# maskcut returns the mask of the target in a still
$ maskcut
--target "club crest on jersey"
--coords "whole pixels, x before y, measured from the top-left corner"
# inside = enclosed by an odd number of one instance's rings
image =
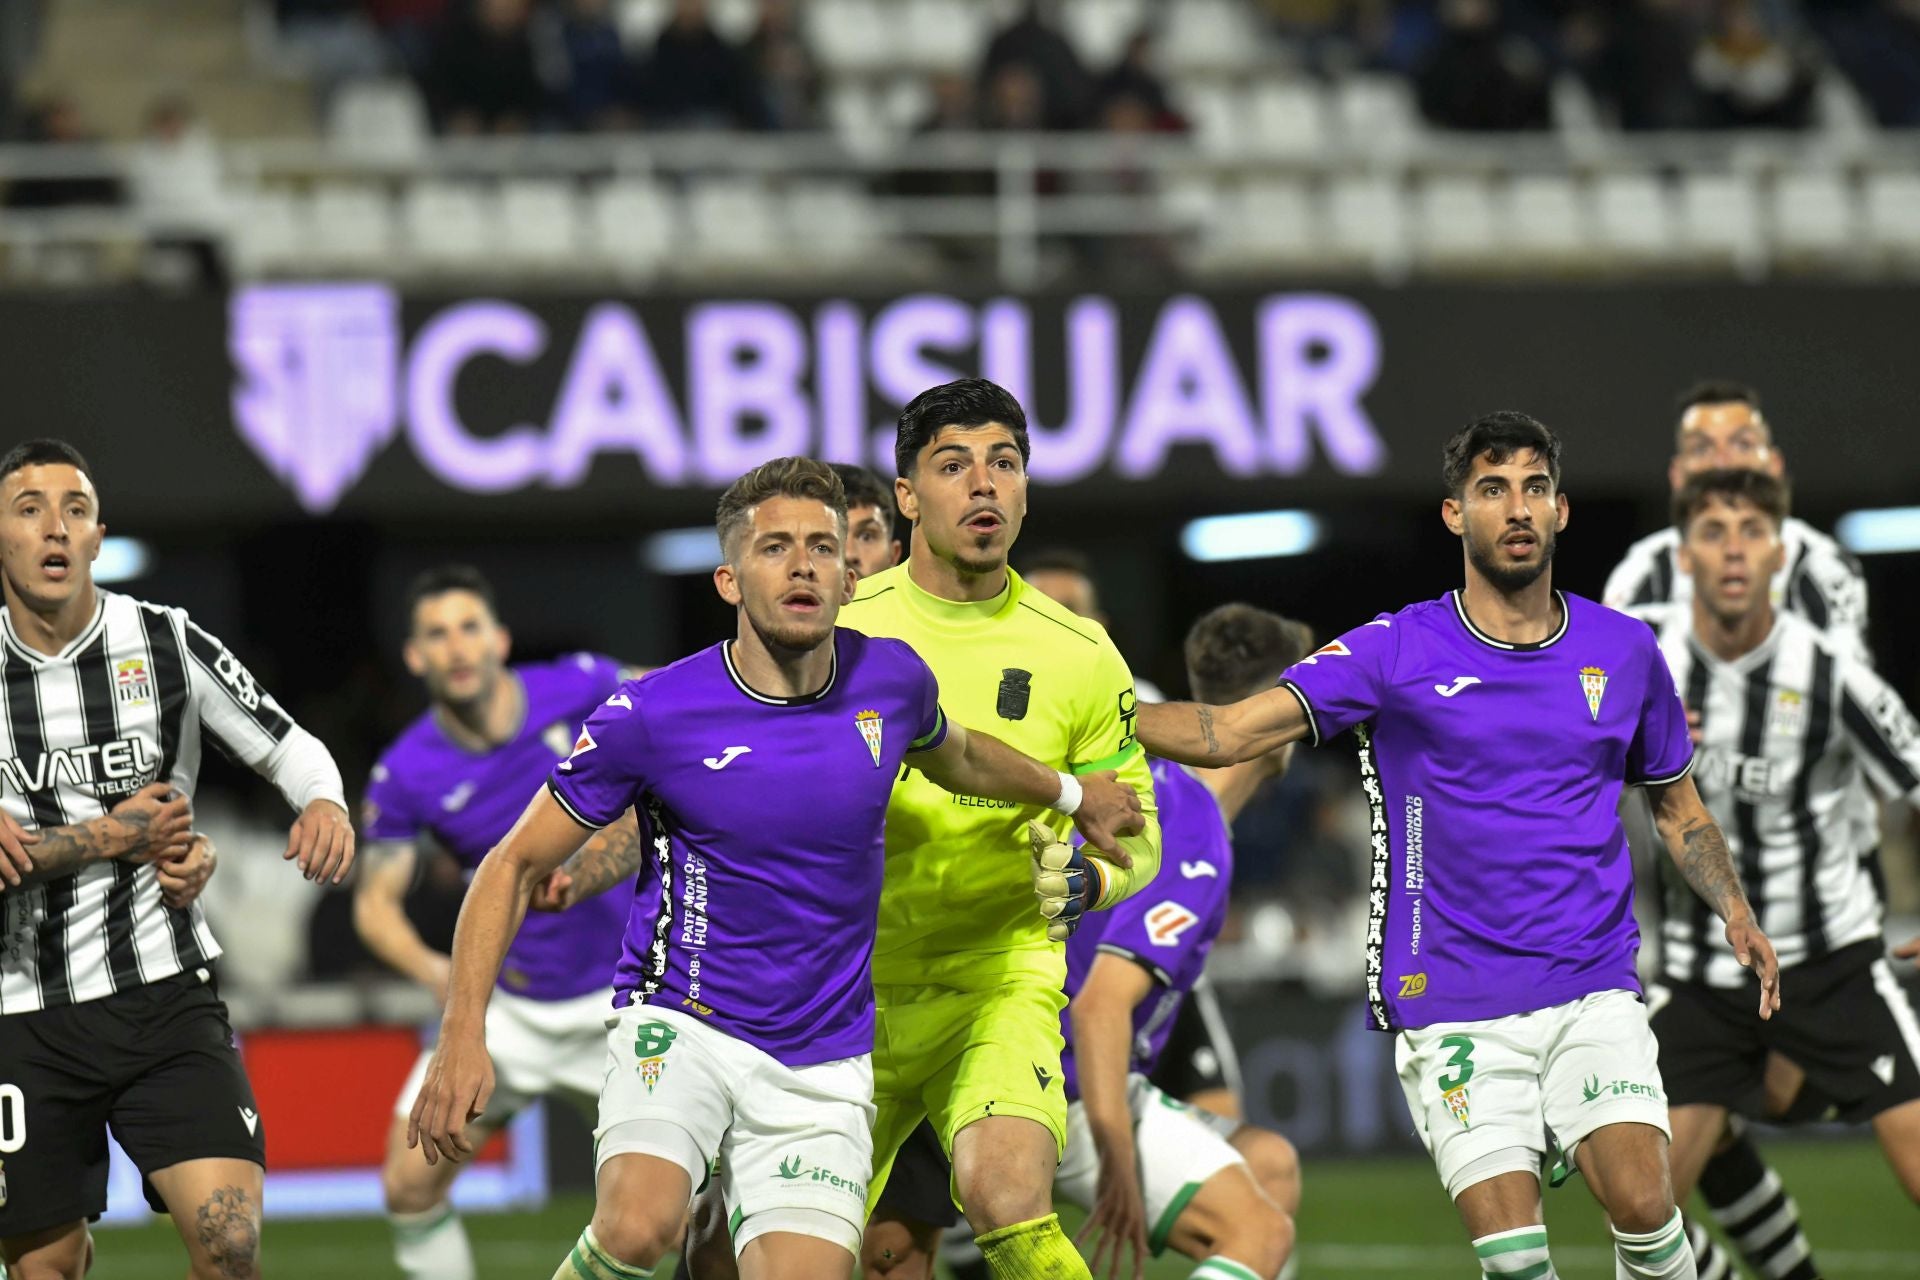
[[[1593,720],[1597,721],[1608,680],[1607,676],[1603,669],[1596,667],[1582,667],[1579,673],[1580,683]]]
[[[559,766],[560,769],[570,771],[573,760],[583,754],[596,748],[597,744],[593,739],[587,729],[583,726],[578,735],[571,752]]]
[[[1794,690],[1782,689],[1776,692],[1767,720],[1769,732],[1782,737],[1796,738],[1805,733],[1808,722],[1808,711],[1805,698]]]
[[[880,767],[882,762],[881,758],[883,734],[883,719],[877,710],[867,709],[858,712],[855,718],[856,724],[871,754],[875,767]]]
[[[138,706],[147,704],[151,698],[152,687],[145,660],[140,658],[130,658],[115,664],[115,681],[118,700],[125,705]]]
[[[1027,713],[1030,703],[1032,673],[1021,668],[1004,668],[997,693],[996,712],[1002,718],[1015,721],[1023,719]]]
[[[679,1033],[667,1023],[651,1022],[636,1027],[635,1051],[637,1059],[637,1070],[650,1095],[663,1078],[666,1059]]]

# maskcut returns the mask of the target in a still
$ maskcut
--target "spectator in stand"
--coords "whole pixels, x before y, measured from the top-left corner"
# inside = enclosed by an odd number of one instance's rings
[[[442,130],[451,134],[518,133],[530,130],[547,115],[550,100],[538,73],[530,26],[531,0],[476,0],[471,15],[452,17],[442,29],[429,71],[429,94]]]
[[[1074,47],[1050,21],[1052,5],[1041,0],[1029,0],[1019,16],[992,38],[983,58],[979,78],[983,99],[992,100],[998,92],[995,87],[1009,67],[1021,67],[1042,90],[1041,127],[1059,130],[1077,128],[1087,119],[1092,103],[1092,82]]]
[[[185,98],[167,95],[149,106],[142,148],[133,155],[129,174],[134,203],[147,229],[156,260],[148,274],[157,274],[161,263],[182,262],[193,277],[208,288],[223,288],[226,278],[220,243],[228,227],[229,206],[219,150],[212,135]]]
[[[25,141],[67,147],[82,155],[88,151],[96,152],[101,174],[17,179],[8,185],[5,198],[7,209],[45,209],[84,206],[120,206],[127,201],[122,180],[113,170],[110,158],[99,146],[99,138],[86,123],[73,99],[56,95],[29,112],[25,129]]]
[[[1835,60],[1861,94],[1877,121],[1888,128],[1920,127],[1920,0],[1803,0],[1809,22],[1831,49]]]
[[[610,131],[632,127],[636,121],[634,108],[638,90],[637,72],[626,52],[608,0],[566,0],[552,16],[550,28],[556,59],[558,105],[570,128],[586,131]]]
[[[1476,131],[1544,130],[1550,123],[1548,65],[1541,51],[1529,40],[1503,28],[1495,0],[1442,0],[1440,11],[1443,27],[1440,39],[1418,71],[1416,81],[1420,109],[1429,122],[1445,128]]]
[[[1701,128],[1705,122],[1705,107],[1693,76],[1693,58],[1703,30],[1694,14],[1695,0],[1598,0],[1570,12],[1562,27],[1562,44],[1570,64],[1625,131]]]
[[[1153,32],[1144,26],[1130,38],[1119,61],[1099,82],[1095,95],[1100,128],[1108,132],[1185,132],[1189,123],[1173,106],[1164,81],[1154,68],[1155,54]]]
[[[1046,129],[1049,121],[1047,88],[1037,70],[1024,62],[1009,62],[996,69],[988,79],[980,122],[981,129],[992,132],[1030,132]]]
[[[1778,22],[1770,22],[1753,0],[1717,0],[1711,31],[1695,52],[1692,73],[1705,101],[1707,124],[1720,127],[1806,128],[1811,122],[1815,77],[1807,59]]]
[[[819,125],[821,78],[816,59],[799,24],[793,0],[762,0],[757,27],[745,46],[746,58],[763,92],[774,127],[784,130],[810,129]]]
[[[424,80],[429,72],[437,33],[446,19],[450,0],[363,0],[366,12],[383,38],[394,51],[403,70],[417,80]]]
[[[717,32],[710,21],[705,0],[675,0],[672,15],[660,32],[652,58],[645,71],[643,99],[650,122],[669,128],[773,128],[774,118],[746,55]]]

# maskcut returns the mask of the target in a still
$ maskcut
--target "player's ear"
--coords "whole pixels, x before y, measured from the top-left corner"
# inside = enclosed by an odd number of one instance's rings
[[[495,655],[498,660],[504,663],[509,657],[511,650],[511,633],[505,625],[496,625]]]
[[[104,523],[96,521],[92,543],[88,553],[89,562],[97,560],[102,548],[107,529]]]
[[[410,674],[417,679],[425,676],[425,665],[422,657],[415,643],[410,638],[403,646],[403,661]]]
[[[1770,575],[1779,573],[1785,564],[1785,554],[1784,543],[1777,528],[1774,532],[1771,549],[1766,558],[1763,566]]]
[[[902,544],[900,540],[896,539],[890,543],[890,557],[888,562],[889,566],[897,564],[900,562],[902,551]]]
[[[730,563],[723,563],[714,570],[714,581],[718,594],[724,602],[731,606],[738,607],[742,602],[742,596],[733,567]]]
[[[919,518],[917,498],[911,482],[908,478],[902,476],[895,479],[896,502],[903,517],[910,522],[917,522]]]
[[[1680,570],[1684,575],[1691,576],[1694,571],[1693,555],[1691,554],[1688,531],[1682,528],[1680,540],[1676,548],[1676,561]]]
[[[859,575],[851,566],[846,566],[843,571],[844,582],[841,603],[846,604],[852,601],[856,592]]]
[[[1556,499],[1557,519],[1555,529],[1556,533],[1563,532],[1567,528],[1570,517],[1570,505],[1567,495],[1563,492],[1556,492]]]
[[[1464,519],[1461,501],[1453,497],[1443,499],[1441,513],[1443,522],[1450,531],[1456,535],[1461,535],[1464,530]]]

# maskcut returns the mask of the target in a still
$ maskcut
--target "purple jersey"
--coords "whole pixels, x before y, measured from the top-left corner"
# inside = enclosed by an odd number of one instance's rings
[[[523,722],[509,742],[479,753],[449,739],[431,711],[421,716],[382,755],[366,788],[362,834],[367,840],[413,842],[424,833],[461,863],[469,876],[525,809],[556,762],[566,757],[585,718],[620,685],[622,666],[609,658],[581,653],[551,663],[515,665],[511,670],[526,694]],[[498,985],[512,993],[539,1000],[565,1000],[607,987],[611,982],[629,902],[628,894],[615,892],[587,901],[563,914],[529,912],[508,953]]]
[[[1530,646],[1501,642],[1477,630],[1457,592],[1374,619],[1302,660],[1281,677],[1306,706],[1315,745],[1351,726],[1356,735],[1373,830],[1366,965],[1370,1018],[1378,1029],[1416,1028],[1439,1022],[1487,1020],[1553,1006],[1608,988],[1638,991],[1631,858],[1617,811],[1622,785],[1676,781],[1691,768],[1692,751],[1684,708],[1648,625],[1587,600],[1560,592],[1562,624],[1550,638]]]
[[[1231,834],[1213,795],[1199,779],[1177,763],[1154,759],[1150,767],[1162,831],[1163,858],[1159,874],[1149,886],[1108,911],[1088,915],[1067,945],[1066,993],[1070,1000],[1080,990],[1101,951],[1120,956],[1141,965],[1155,979],[1156,989],[1134,1009],[1131,1071],[1150,1075],[1166,1045],[1179,1007],[1200,977],[1208,955],[1227,915],[1233,869]],[[1063,1076],[1068,1100],[1079,1097],[1070,1009],[1062,1012]]]
[[[882,874],[884,819],[895,779],[908,752],[936,748],[947,734],[934,675],[907,644],[836,630],[833,673],[818,694],[780,699],[751,689],[732,664],[730,644],[717,645],[622,686],[587,722],[571,756],[556,767],[549,785],[558,801],[584,825],[600,826],[637,804],[652,853],[633,904],[615,984],[617,1006],[640,1003],[679,1007],[794,1067],[865,1054],[872,1050],[874,1011],[871,963]]]

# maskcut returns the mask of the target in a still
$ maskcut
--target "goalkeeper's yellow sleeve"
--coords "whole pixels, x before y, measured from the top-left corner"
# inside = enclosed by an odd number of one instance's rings
[[[1122,868],[1088,848],[1085,855],[1098,859],[1106,887],[1094,909],[1104,909],[1128,898],[1152,882],[1158,873],[1161,859],[1161,836],[1148,757],[1137,742],[1137,707],[1132,674],[1111,640],[1102,633],[1099,652],[1090,667],[1084,706],[1071,746],[1071,772],[1078,774],[1115,770],[1121,780],[1135,787],[1146,816],[1146,828],[1137,835],[1122,837],[1119,843],[1132,860],[1132,867]]]

